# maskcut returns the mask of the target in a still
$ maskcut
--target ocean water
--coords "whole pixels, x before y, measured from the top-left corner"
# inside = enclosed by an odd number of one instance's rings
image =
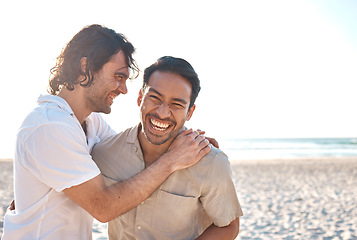
[[[322,157],[357,157],[357,137],[355,138],[284,138],[236,139],[225,139],[220,142],[220,148],[228,155],[230,160],[253,159],[285,159],[304,158],[311,157],[315,158]]]

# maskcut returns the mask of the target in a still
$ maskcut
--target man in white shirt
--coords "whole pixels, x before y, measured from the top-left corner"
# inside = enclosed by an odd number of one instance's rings
[[[130,210],[146,199],[174,171],[185,168],[194,164],[211,150],[208,141],[196,131],[185,131],[179,136],[164,155],[149,167],[126,181],[106,187],[100,171],[90,156],[90,151],[95,144],[115,133],[96,112],[110,113],[114,98],[121,94],[127,94],[126,82],[130,69],[137,73],[138,69],[132,56],[135,47],[123,36],[110,29],[97,25],[92,25],[83,29],[73,37],[59,56],[50,81],[50,96],[41,96],[38,101],[38,107],[27,116],[18,132],[14,165],[14,188],[16,209],[5,213],[3,240],[26,239],[74,239],[91,239],[93,217],[102,222],[107,222]]]

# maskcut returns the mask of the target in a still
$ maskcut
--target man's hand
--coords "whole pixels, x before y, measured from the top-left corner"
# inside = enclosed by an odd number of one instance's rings
[[[198,131],[193,131],[192,129],[186,130],[180,133],[175,139],[172,143],[169,149],[160,159],[161,160],[170,161],[171,166],[173,171],[186,168],[191,166],[195,164],[205,155],[210,152],[211,148],[207,139],[202,135],[200,135]]]
[[[210,145],[211,143],[214,147],[219,148],[219,144],[217,140],[213,138],[207,137],[206,138],[210,143]]]
[[[209,137],[205,137],[214,147],[219,148],[219,144],[217,140],[214,138]],[[206,132],[199,129],[196,131],[198,131],[200,135],[204,135],[205,133]]]

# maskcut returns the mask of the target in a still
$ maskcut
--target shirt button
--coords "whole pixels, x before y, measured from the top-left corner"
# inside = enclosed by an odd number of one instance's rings
[[[143,202],[145,201],[141,202],[141,205],[145,203]]]
[[[141,230],[141,226],[137,226],[137,229],[140,230]]]

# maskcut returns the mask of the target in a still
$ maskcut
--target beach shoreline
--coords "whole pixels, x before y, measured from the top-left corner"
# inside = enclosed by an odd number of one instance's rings
[[[356,207],[357,191],[357,157],[331,158],[321,158],[254,160],[231,160],[233,177],[244,215],[240,221],[240,233],[238,239],[357,239],[357,211]],[[0,159],[0,167],[1,171],[0,178],[0,237],[2,233],[3,216],[9,204],[13,198],[13,185],[12,159]],[[93,239],[106,239],[106,225],[95,221],[93,227]]]

